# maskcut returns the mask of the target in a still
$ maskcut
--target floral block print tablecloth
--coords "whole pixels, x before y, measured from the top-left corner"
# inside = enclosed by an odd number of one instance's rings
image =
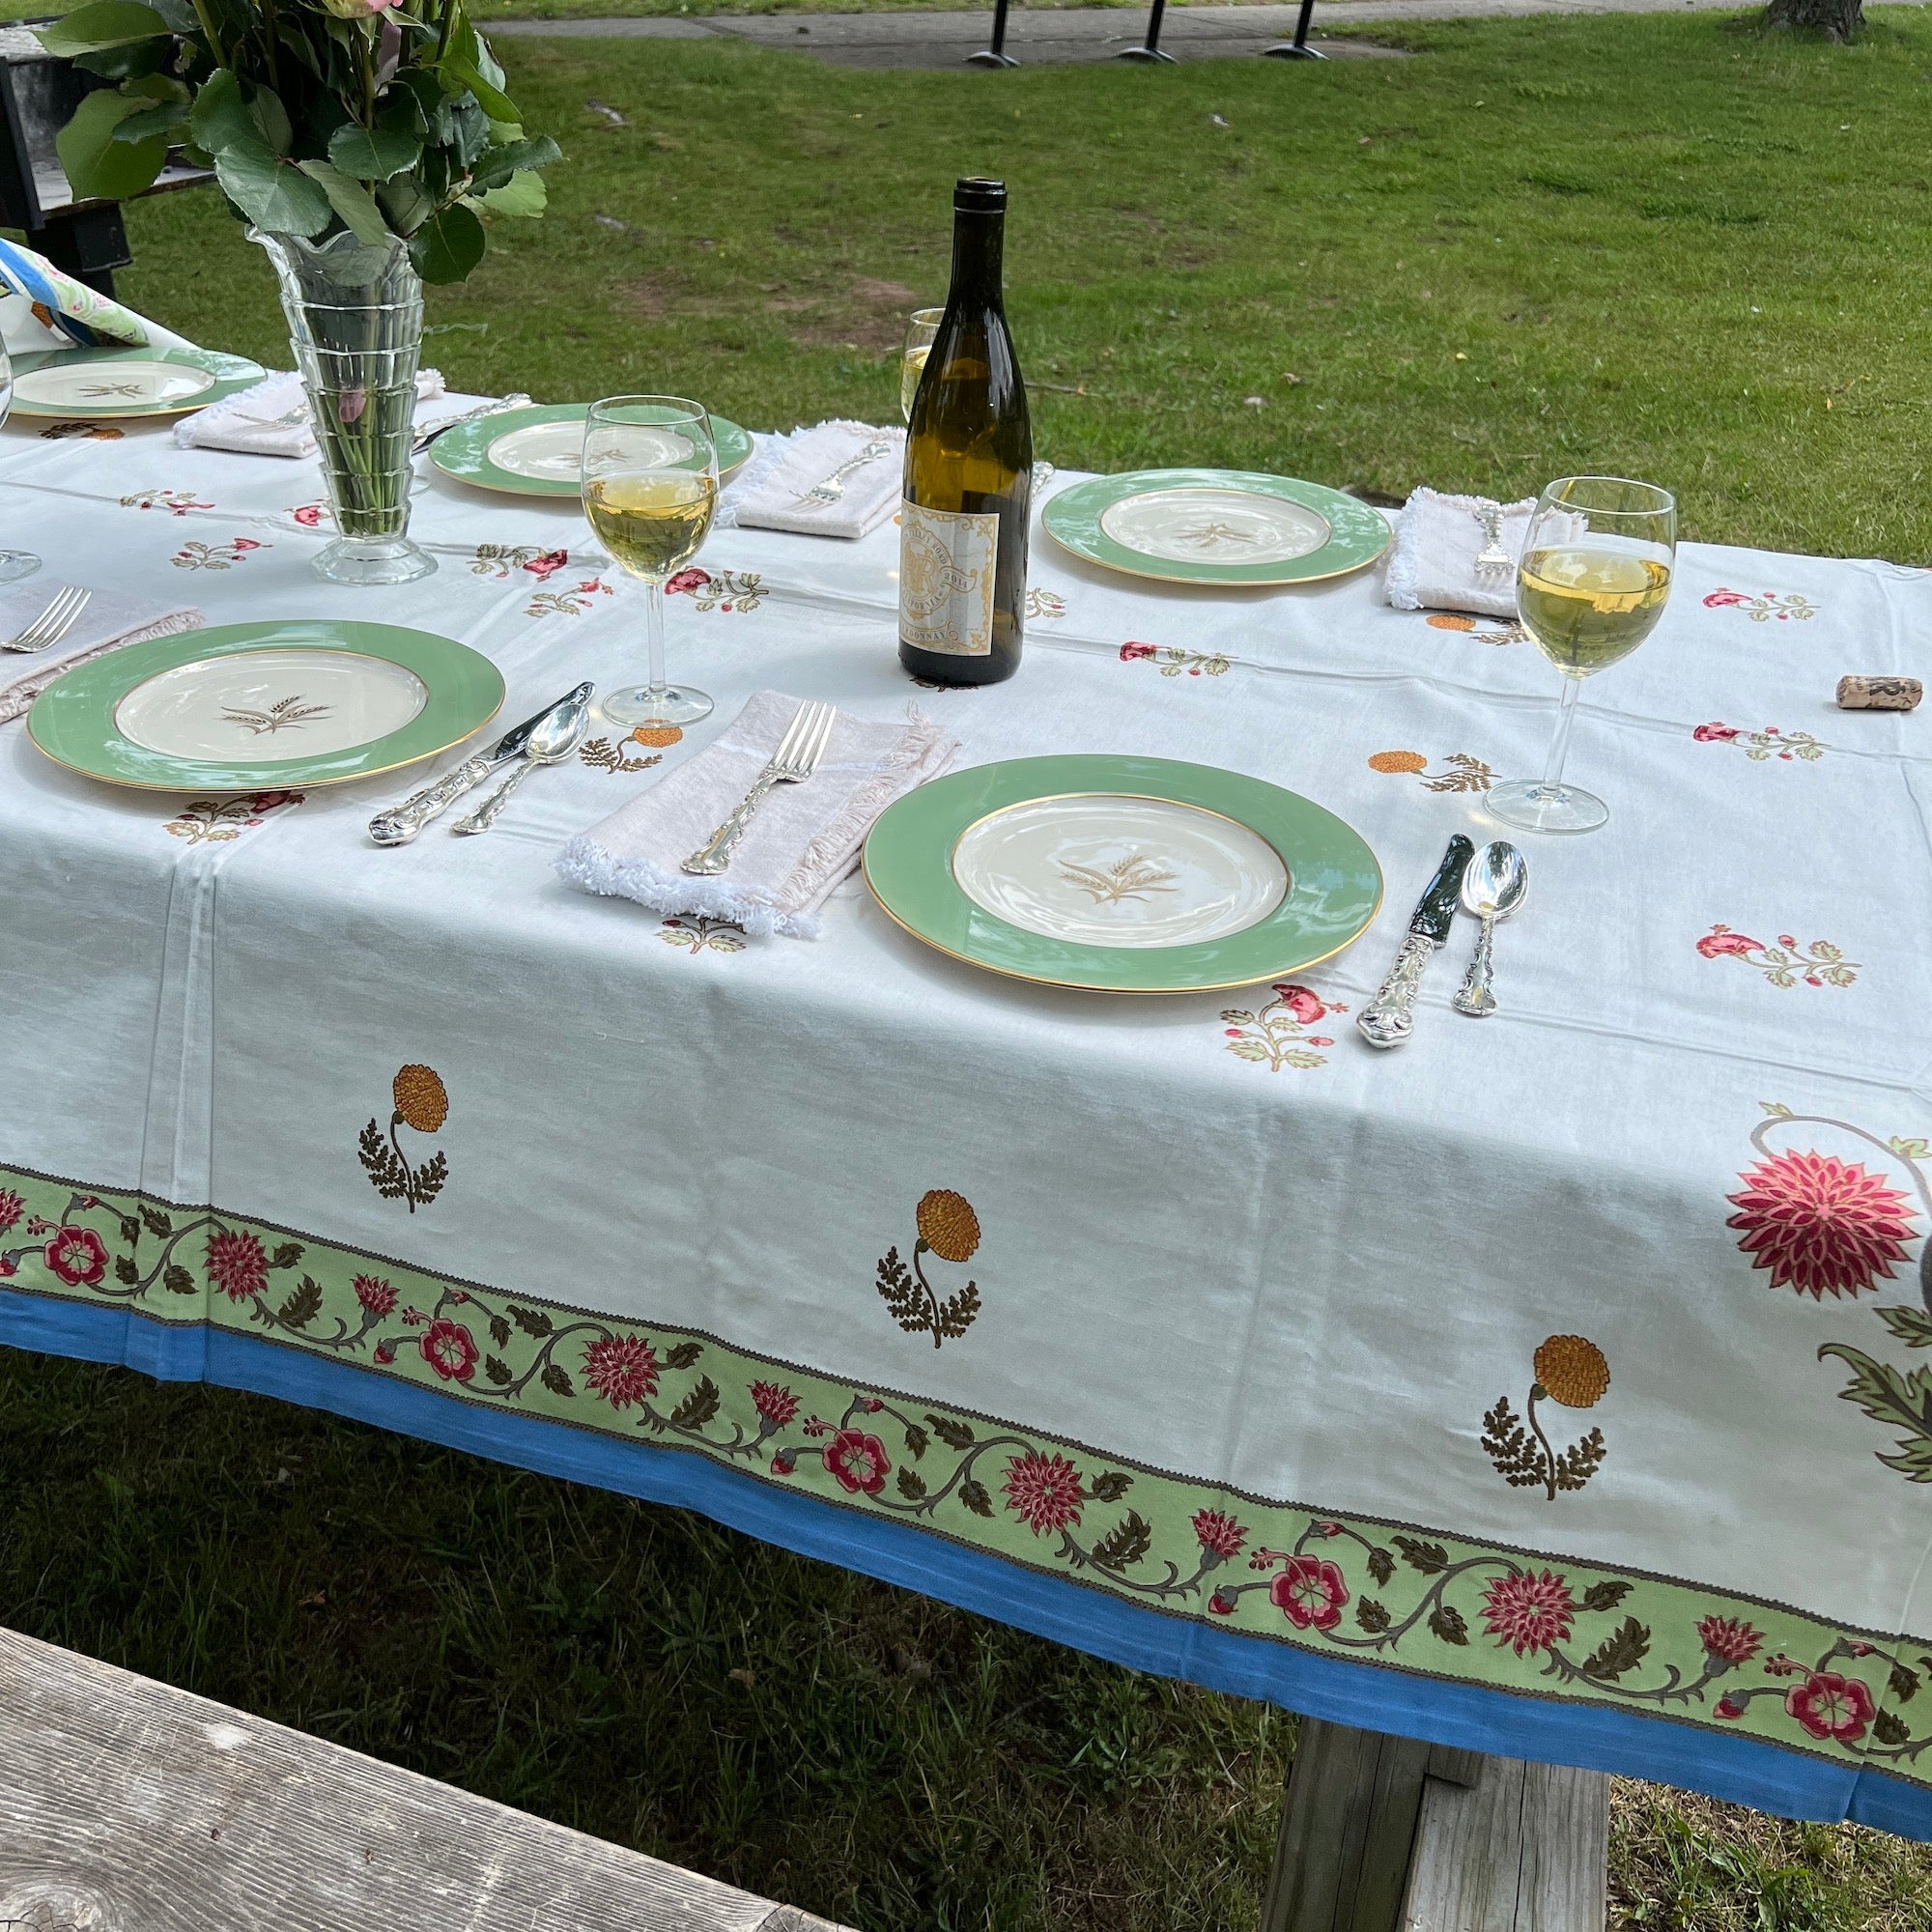
[[[1932,1832],[1932,1327],[1925,1259],[1932,1221],[1932,714],[1838,713],[1840,673],[1932,671],[1932,583],[1916,570],[1688,545],[1670,611],[1641,653],[1586,688],[1571,763],[1615,812],[1593,838],[1529,841],[1530,901],[1497,938],[1500,1015],[1477,1027],[1448,1009],[1471,935],[1461,922],[1404,1053],[1374,1054],[1352,1030],[1450,834],[1486,838],[1485,789],[1541,765],[1558,679],[1508,625],[1391,611],[1373,573],[1298,590],[1212,594],[1102,576],[1037,538],[1023,673],[993,690],[912,691],[895,663],[895,532],[852,545],[726,528],[670,586],[671,663],[732,711],[768,685],[890,720],[913,697],[979,760],[1076,750],[1152,753],[1235,767],[1306,792],[1356,824],[1380,855],[1389,893],[1371,933],[1303,980],[1217,995],[1118,1001],[1007,983],[919,948],[848,884],[816,942],[770,940],[574,893],[553,871],[563,842],[704,744],[710,730],[600,735],[525,788],[492,836],[377,850],[362,830],[397,778],[301,796],[162,797],[91,785],[0,728],[1,1340],[263,1390],[667,1501],[1122,1660],[1370,1727],[1653,1776],[1779,1809]],[[432,476],[415,500],[439,574],[386,595],[321,585],[307,564],[328,530],[312,467],[194,451],[137,426],[0,437],[6,536],[77,580],[233,619],[335,611],[456,635],[502,666],[514,720],[579,680],[637,674],[639,611],[570,504],[490,498]]]

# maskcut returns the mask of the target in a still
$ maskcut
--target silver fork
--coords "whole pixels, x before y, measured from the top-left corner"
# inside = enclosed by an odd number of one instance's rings
[[[837,712],[832,705],[812,701],[800,706],[778,748],[743,800],[703,847],[683,862],[680,869],[689,874],[710,877],[726,871],[732,851],[766,796],[778,783],[801,783],[810,778],[823,754]]]
[[[94,594],[91,589],[69,585],[58,593],[42,611],[14,638],[0,642],[0,647],[13,652],[33,653],[48,649],[63,639],[81,616]]]
[[[868,442],[853,456],[842,463],[821,481],[800,495],[796,501],[831,504],[840,500],[845,491],[845,479],[851,472],[890,451],[894,445],[889,439],[878,439]]]
[[[1473,513],[1481,524],[1486,541],[1473,561],[1479,575],[1492,576],[1512,570],[1514,561],[1502,543],[1502,510],[1500,505],[1484,501]]]

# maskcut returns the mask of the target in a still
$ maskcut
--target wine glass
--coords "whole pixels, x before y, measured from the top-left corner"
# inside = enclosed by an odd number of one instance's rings
[[[31,576],[42,568],[42,559],[34,554],[12,550],[0,550],[0,582],[15,582]],[[13,367],[3,343],[0,343],[0,426],[4,426],[11,409],[14,385]]]
[[[1676,503],[1671,494],[1652,484],[1614,477],[1582,476],[1558,479],[1544,490],[1533,512],[1518,569],[1517,594],[1520,618],[1546,657],[1566,675],[1554,738],[1541,780],[1498,783],[1483,801],[1490,815],[1521,830],[1573,834],[1593,831],[1608,820],[1608,808],[1595,795],[1561,781],[1582,679],[1618,662],[1641,645],[1662,615],[1671,585],[1676,537]]]
[[[668,683],[665,659],[664,588],[666,582],[696,554],[712,525],[718,494],[718,465],[713,429],[704,408],[684,398],[631,394],[597,401],[586,413],[582,469],[582,502],[592,528],[609,553],[644,585],[648,683],[612,692],[602,700],[603,715],[619,726],[691,724],[710,714],[714,700],[698,690]]]
[[[913,400],[940,322],[945,312],[941,306],[914,310],[909,320],[900,364],[900,406],[902,417],[909,423]]]

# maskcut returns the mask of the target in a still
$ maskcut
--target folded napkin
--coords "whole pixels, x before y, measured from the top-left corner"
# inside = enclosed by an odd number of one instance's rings
[[[1533,498],[1502,505],[1501,545],[1511,557],[1510,570],[1478,574],[1474,559],[1488,540],[1478,512],[1490,498],[1438,493],[1425,486],[1413,491],[1401,515],[1385,573],[1388,603],[1404,611],[1433,608],[1508,617],[1517,615],[1515,572],[1534,508]]]
[[[175,441],[181,448],[211,448],[293,458],[314,455],[319,446],[308,412],[306,394],[298,373],[277,372],[241,392],[185,417],[175,426]],[[444,383],[440,371],[425,368],[417,374],[416,390],[419,403],[443,394]]]
[[[882,524],[900,504],[905,432],[849,421],[832,421],[769,441],[730,495],[728,521],[742,526],[857,540]],[[842,474],[842,494],[834,502],[811,502],[806,494],[876,443],[880,451]]]
[[[38,653],[14,653],[0,646],[0,725],[23,715],[41,692],[65,670],[128,644],[200,628],[208,621],[201,611],[185,608],[156,615],[152,601],[145,605],[115,593],[97,591],[72,628],[54,646]],[[0,589],[0,640],[16,637],[44,610],[63,584],[37,580]]]
[[[733,920],[753,935],[817,936],[817,910],[854,867],[870,825],[889,805],[951,764],[959,746],[911,705],[903,724],[878,724],[838,713],[821,761],[809,781],[773,787],[721,876],[701,879],[680,871],[681,861],[704,846],[740,802],[776,751],[801,701],[778,692],[758,692],[713,744],[570,843],[557,861],[563,878],[593,894],[627,896],[661,914],[688,914]]]
[[[0,240],[0,336],[10,354],[100,345],[189,347],[185,340],[73,278],[43,256],[16,243]]]

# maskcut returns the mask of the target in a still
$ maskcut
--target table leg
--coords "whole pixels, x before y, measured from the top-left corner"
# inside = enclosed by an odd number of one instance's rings
[[[1602,1774],[1537,1766],[1304,1719],[1289,1782],[1283,1818],[1258,1932],[1604,1932],[1607,1843],[1607,1781]]]

